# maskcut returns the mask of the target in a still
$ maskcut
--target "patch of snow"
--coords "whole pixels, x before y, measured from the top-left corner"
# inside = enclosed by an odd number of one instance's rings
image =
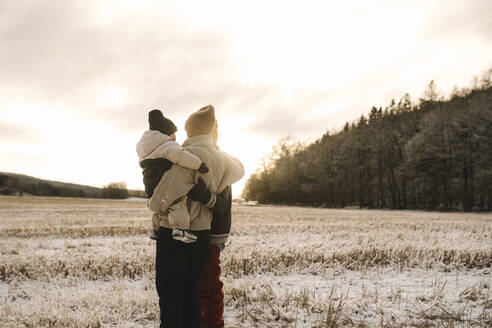
[[[387,268],[362,272],[358,271],[341,271],[334,269],[324,275],[317,275],[291,274],[285,276],[263,275],[242,277],[237,279],[225,277],[224,284],[226,301],[232,289],[241,289],[249,293],[249,297],[261,299],[261,293],[269,289],[273,299],[278,302],[304,294],[309,298],[310,306],[318,304],[326,304],[331,299],[343,299],[343,313],[355,322],[360,322],[371,325],[380,324],[382,316],[396,318],[412,318],[412,311],[418,310],[423,306],[429,307],[438,299],[444,301],[451,310],[458,311],[467,307],[470,316],[478,316],[483,309],[483,304],[492,298],[491,286],[492,276],[489,269],[448,272],[439,272],[416,269],[401,271],[395,269]],[[286,318],[295,318],[296,327],[311,327],[314,323],[314,315],[305,309],[296,307],[283,309]],[[239,322],[237,317],[244,307],[237,309],[235,301],[229,299],[226,303],[225,315],[226,325],[247,327],[244,322]]]
[[[9,284],[4,282],[0,281],[0,305],[4,304],[6,301],[8,296],[9,290]]]

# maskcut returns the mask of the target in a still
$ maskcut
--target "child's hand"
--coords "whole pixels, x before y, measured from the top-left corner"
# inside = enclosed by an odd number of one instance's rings
[[[210,171],[209,170],[205,163],[203,161],[198,169],[198,172],[202,173],[206,173]]]

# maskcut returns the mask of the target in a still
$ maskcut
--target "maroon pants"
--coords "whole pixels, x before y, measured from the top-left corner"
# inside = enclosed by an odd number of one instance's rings
[[[224,327],[223,310],[224,312],[224,296],[222,288],[223,284],[220,279],[221,268],[220,267],[220,250],[216,245],[212,244],[210,246],[210,257],[204,269],[201,274],[199,287],[200,293],[201,317],[201,328],[220,328]]]

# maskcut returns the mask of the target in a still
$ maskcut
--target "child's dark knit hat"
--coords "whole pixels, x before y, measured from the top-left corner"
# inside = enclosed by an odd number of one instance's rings
[[[177,128],[174,123],[170,120],[164,117],[162,112],[157,109],[153,109],[155,110],[150,111],[148,115],[149,125],[149,130],[156,130],[166,135],[171,135],[177,131]]]

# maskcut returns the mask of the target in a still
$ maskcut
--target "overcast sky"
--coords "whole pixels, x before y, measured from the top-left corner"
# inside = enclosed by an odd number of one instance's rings
[[[440,92],[448,95],[454,86],[469,86],[472,78],[492,66],[492,0],[391,1],[87,1],[50,0],[44,1],[0,0],[0,171],[26,174],[49,179],[100,186],[115,181],[126,181],[129,187],[143,189],[134,145],[147,127],[148,110],[158,108],[178,126],[178,142],[185,141],[184,122],[189,114],[207,104],[215,105],[220,132],[219,143],[222,149],[240,158],[246,166],[247,176],[232,190],[239,195],[245,181],[279,138],[289,135],[302,140],[313,141],[327,131],[341,128],[344,122],[355,120],[374,105],[383,106],[407,92],[415,99],[420,98],[429,80],[434,79]]]

